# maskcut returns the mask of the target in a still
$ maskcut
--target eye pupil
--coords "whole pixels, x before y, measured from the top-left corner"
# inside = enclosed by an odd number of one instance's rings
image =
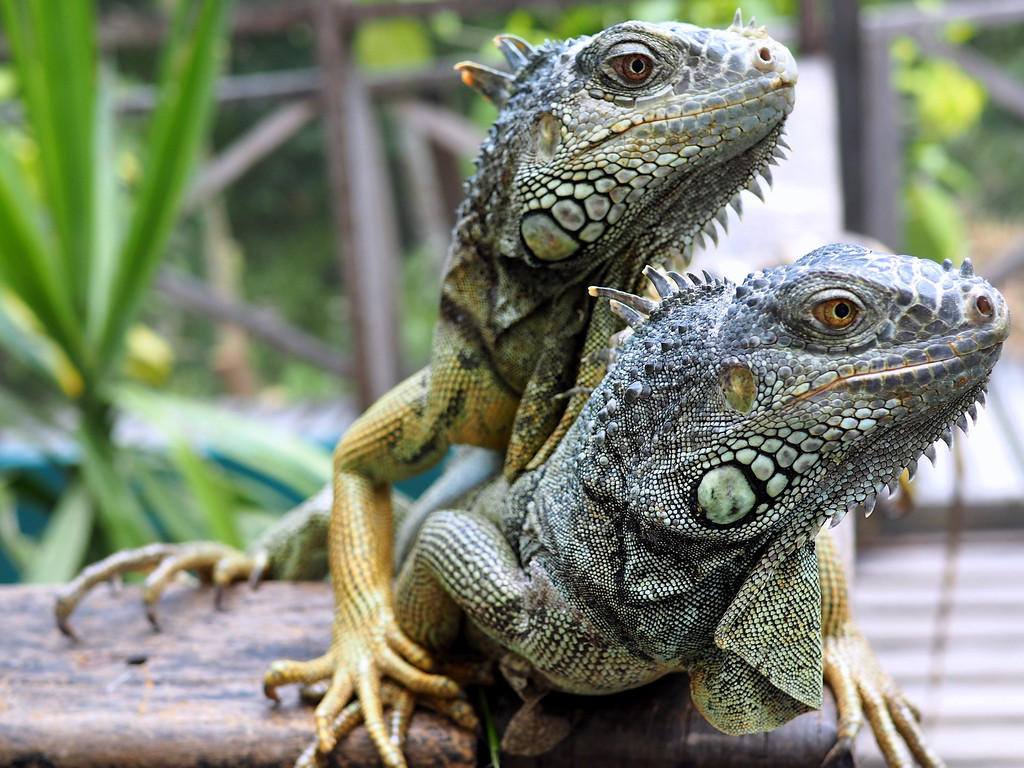
[[[650,57],[640,53],[632,53],[617,57],[613,61],[613,68],[620,77],[630,83],[641,83],[647,80],[653,73],[654,65]]]
[[[835,330],[843,330],[852,325],[857,318],[859,310],[856,304],[848,300],[840,298],[824,300],[812,307],[812,315],[817,321],[828,328]]]

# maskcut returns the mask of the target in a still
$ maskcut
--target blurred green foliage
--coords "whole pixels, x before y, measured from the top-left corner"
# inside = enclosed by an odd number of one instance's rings
[[[970,169],[971,176],[978,181],[969,187],[966,202],[972,214],[980,218],[998,217],[1010,221],[1021,222],[1021,202],[1024,198],[1024,141],[1022,137],[1022,118],[992,100],[987,100],[980,119],[965,132],[950,141],[949,152],[955,161]],[[975,29],[957,30],[955,41],[983,54],[1019,82],[1024,82],[1024,49],[1021,26],[1009,24]]]
[[[987,100],[985,88],[951,60],[927,56],[913,40],[905,38],[895,42],[892,51],[897,67],[894,85],[908,100],[905,189],[905,228],[906,250],[911,253],[926,255],[938,262],[948,258],[960,262],[968,251],[968,213],[963,201],[975,185],[973,174],[951,155],[949,148],[952,141],[968,133],[979,121]],[[969,33],[963,26],[956,26],[955,32],[958,39]]]
[[[0,68],[0,102],[24,104],[25,121],[0,125],[0,416],[0,423],[31,422],[31,430],[69,436],[57,413],[71,405],[81,417],[75,455],[59,455],[60,481],[0,472],[0,539],[27,579],[62,579],[85,557],[148,540],[155,532],[176,540],[211,537],[242,544],[271,510],[287,507],[295,493],[311,493],[330,471],[326,453],[189,398],[225,392],[209,363],[217,332],[212,322],[186,314],[150,290],[151,274],[161,259],[201,277],[205,271],[201,225],[195,216],[175,223],[179,201],[204,140],[212,150],[224,147],[278,105],[271,100],[225,105],[205,133],[212,74],[223,60],[233,75],[315,67],[316,49],[312,24],[295,24],[278,36],[234,39],[230,51],[217,39],[226,6],[217,0],[151,0],[132,4],[136,10],[178,9],[165,53],[123,49],[102,59],[97,53],[91,4],[24,3],[1,0],[5,30],[13,29],[14,65]],[[1024,148],[1018,122],[989,105],[982,88],[954,65],[902,40],[895,48],[898,87],[908,104],[906,172],[907,251],[957,259],[967,250],[967,217],[984,205],[1004,215],[1016,214],[1024,183]],[[243,259],[244,300],[266,306],[345,353],[350,346],[344,289],[338,286],[320,122],[313,121],[224,193],[235,241]],[[353,39],[360,66],[371,74],[413,71],[462,58],[498,63],[491,41],[496,32],[512,32],[533,42],[592,33],[628,18],[683,20],[706,26],[726,27],[735,12],[736,0],[639,0],[623,3],[581,3],[560,11],[538,7],[502,13],[482,9],[470,19],[440,10],[422,21],[398,17],[363,24]],[[399,216],[403,263],[398,293],[407,370],[425,363],[436,309],[435,291],[443,254],[421,243],[406,211]],[[338,398],[346,383],[257,343],[249,354],[259,380],[287,398]],[[948,29],[949,41],[993,52],[1010,70],[1024,74],[1018,29],[977,30],[958,24]],[[114,84],[163,82],[159,111],[153,117],[112,119]],[[160,451],[119,451],[111,435],[114,409],[130,413],[164,436]],[[482,136],[495,108],[457,85],[417,95],[470,117]],[[771,29],[793,26],[798,0],[748,0],[741,7]],[[380,118],[397,188],[402,184],[396,113],[384,109]],[[14,518],[14,498],[42,510],[43,534],[27,537]],[[39,34],[23,35],[20,54],[17,30],[30,22]],[[243,467],[258,467],[270,482],[260,481]],[[457,195],[448,191],[445,203],[453,213]],[[196,448],[222,461],[200,460]],[[45,47],[26,57],[33,40]]]
[[[4,360],[17,361],[25,375],[26,388],[0,397],[0,422],[8,426],[36,419],[25,434],[56,439],[56,447],[40,445],[40,454],[69,468],[53,493],[53,511],[41,537],[25,536],[11,500],[34,482],[9,469],[0,478],[0,542],[26,580],[61,581],[78,570],[91,544],[102,551],[138,546],[155,538],[158,527],[188,538],[211,536],[239,545],[244,541],[234,511],[257,504],[241,485],[228,482],[224,471],[195,455],[197,424],[221,426],[208,441],[224,454],[250,455],[259,443],[240,425],[215,412],[194,414],[182,403],[124,384],[130,375],[151,379],[166,360],[167,346],[136,323],[179,210],[183,194],[207,130],[231,4],[223,0],[178,3],[170,22],[168,39],[158,63],[158,97],[135,162],[125,165],[114,118],[111,74],[98,55],[93,6],[85,2],[65,3],[3,1],[0,5],[4,31],[13,61],[4,85],[24,119],[0,136],[0,348]],[[274,450],[260,455],[271,476],[284,482],[281,466],[304,466],[300,492],[312,492],[327,475],[326,458],[311,451],[264,439]],[[123,448],[114,438],[115,414],[128,411],[163,426],[171,447],[158,453]],[[69,421],[37,406],[42,391],[75,415]],[[275,465],[283,449],[300,455],[300,459]]]

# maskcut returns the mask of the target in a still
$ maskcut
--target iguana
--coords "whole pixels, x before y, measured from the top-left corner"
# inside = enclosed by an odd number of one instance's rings
[[[646,270],[661,300],[598,288],[635,331],[565,437],[545,463],[512,481],[496,480],[464,509],[439,511],[429,515],[399,576],[396,602],[399,624],[410,638],[430,649],[446,648],[467,618],[479,647],[536,688],[600,695],[635,687],[672,672],[688,671],[693,700],[709,722],[729,734],[769,730],[821,703],[823,678],[837,695],[841,749],[850,743],[866,714],[891,767],[919,765],[935,768],[943,763],[925,744],[912,710],[849,619],[843,571],[823,524],[837,524],[851,509],[872,509],[876,496],[910,470],[975,409],[1010,327],[1003,297],[965,262],[961,269],[907,256],[890,256],[852,245],[830,245],[812,252],[794,264],[753,273],[739,285]]]
[[[331,724],[355,691],[362,701],[368,729],[386,764],[402,765],[401,752],[388,740],[380,704],[380,680],[384,675],[417,692],[451,697],[458,689],[450,679],[421,672],[432,665],[429,655],[406,638],[394,621],[390,573],[391,516],[389,482],[419,473],[439,461],[452,443],[504,450],[504,475],[511,480],[549,455],[576,417],[604,370],[593,354],[604,348],[617,322],[604,306],[595,310],[583,287],[592,282],[637,291],[642,263],[683,257],[703,230],[715,233],[714,221],[745,187],[759,192],[757,181],[777,152],[784,119],[792,107],[796,68],[790,53],[761,30],[738,19],[727,31],[715,31],[684,24],[625,22],[594,36],[532,47],[511,35],[497,39],[515,73],[509,74],[471,63],[459,65],[464,79],[499,107],[458,215],[444,281],[430,364],[383,397],[346,432],[335,451],[329,558],[337,605],[331,650],[312,663],[276,663],[266,677],[268,695],[279,685],[330,679],[332,684],[316,712],[319,747],[326,752],[335,743]],[[157,564],[164,550],[157,549],[103,564],[69,586],[57,609],[62,629],[81,594],[95,579],[112,571]],[[220,556],[210,549],[180,550],[159,570],[212,565]]]

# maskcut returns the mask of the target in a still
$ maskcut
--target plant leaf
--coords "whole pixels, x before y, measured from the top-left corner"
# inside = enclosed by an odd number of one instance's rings
[[[32,560],[21,573],[21,581],[29,583],[64,583],[77,573],[84,563],[93,525],[94,507],[82,483],[76,483],[67,490],[54,510],[43,534],[34,551]]]
[[[118,248],[122,235],[119,225],[121,217],[117,199],[115,134],[113,117],[112,76],[108,71],[100,70],[93,118],[95,125],[92,154],[94,163],[92,172],[93,194],[96,203],[92,225],[91,262],[88,277],[88,295],[86,323],[95,322],[95,317],[108,313],[114,283],[118,272]],[[90,342],[94,341],[95,332],[87,328],[86,335]]]
[[[2,478],[0,478],[0,548],[19,572],[24,572],[32,561],[36,551],[36,544],[28,537],[23,534],[20,528],[17,517],[15,499],[8,489]]]
[[[98,506],[98,520],[111,549],[116,550],[134,548],[155,540],[157,536],[155,529],[149,521],[138,499],[129,489],[126,478],[118,476],[116,461],[112,454],[112,447],[106,439],[91,428],[89,420],[84,420],[78,431],[81,471],[85,484]]]
[[[96,65],[94,4],[89,2],[55,3],[43,0],[17,3],[5,0],[3,11],[29,123],[38,146],[41,175],[40,181],[59,247],[55,248],[57,276],[63,283],[65,298],[80,310],[83,304],[92,238],[90,232],[94,207],[91,158]]]
[[[245,546],[234,518],[235,500],[223,481],[216,475],[211,466],[207,464],[182,440],[177,440],[172,444],[170,453],[173,463],[183,478],[192,496],[202,511],[204,520],[209,524],[209,538],[239,548]]]
[[[121,384],[111,396],[122,407],[158,427],[173,439],[185,435],[197,445],[292,489],[304,497],[314,495],[331,477],[331,461],[330,452],[298,437],[278,430],[271,430],[261,422],[183,397],[154,391],[130,384]]]
[[[178,32],[183,23],[180,15],[175,22],[156,111],[153,117],[147,146],[144,175],[138,199],[120,255],[109,300],[94,308],[97,316],[90,319],[89,327],[95,333],[99,359],[108,371],[118,363],[126,330],[134,319],[152,281],[155,270],[178,212],[187,180],[208,124],[219,59],[219,49],[230,3],[225,0],[204,0],[199,4],[198,17],[189,36]]]
[[[33,197],[22,180],[20,171],[6,146],[0,144],[0,280],[28,307],[49,336],[63,349],[66,355],[76,366],[81,367],[83,359],[81,335],[74,317],[71,299],[57,275],[57,269],[48,247],[49,242],[41,223],[43,216],[38,206],[33,210]]]

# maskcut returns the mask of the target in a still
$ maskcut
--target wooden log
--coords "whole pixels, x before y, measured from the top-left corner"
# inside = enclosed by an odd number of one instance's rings
[[[214,611],[210,588],[173,587],[159,605],[163,631],[155,633],[144,619],[138,588],[128,587],[117,597],[102,587],[91,594],[73,618],[78,642],[60,635],[53,624],[53,588],[32,586],[0,587],[0,765],[44,765],[63,768],[197,766],[290,766],[312,737],[312,712],[291,689],[281,689],[282,702],[276,706],[261,695],[262,676],[269,662],[281,658],[310,659],[325,650],[330,636],[331,595],[324,583],[266,583],[256,593],[240,586],[227,592],[225,611]],[[829,697],[825,711],[802,716],[773,733],[731,738],[716,731],[693,709],[685,676],[677,675],[638,690],[607,697],[550,696],[544,709],[574,724],[568,739],[542,758],[503,758],[506,768],[578,765],[692,766],[793,768],[819,765],[835,738],[835,710]],[[411,766],[468,766],[477,764],[476,738],[430,712],[417,711],[412,722],[407,750]],[[337,747],[330,759],[335,766],[378,765],[376,753],[361,727]],[[507,690],[496,698],[499,725],[519,704]],[[832,768],[853,766],[846,757]]]
[[[637,768],[819,768],[835,742],[837,717],[833,698],[827,689],[823,710],[798,717],[771,733],[731,736],[718,731],[701,716],[690,698],[688,678],[684,675],[671,675],[644,687],[611,696],[591,697],[551,694],[543,702],[546,715],[565,719],[573,726],[567,738],[552,750],[536,758],[502,757],[502,768],[575,768],[579,766],[628,766]],[[502,726],[514,710],[509,707],[514,703],[509,695],[500,700],[496,718]],[[853,755],[843,753],[827,763],[827,768],[854,768]]]
[[[163,632],[154,632],[143,616],[138,588],[128,588],[116,597],[102,587],[88,597],[72,623],[81,638],[77,643],[61,635],[54,627],[52,587],[0,587],[0,765],[44,765],[56,768],[226,766],[281,768],[291,765],[312,739],[312,708],[300,703],[295,689],[281,689],[278,706],[262,696],[262,675],[275,658],[311,659],[324,651],[329,643],[332,598],[325,583],[268,583],[255,592],[241,587],[228,592],[225,611],[214,611],[210,588],[174,587],[160,604]],[[417,712],[412,721],[407,752],[415,766],[471,766],[476,764],[476,738],[430,712]],[[350,767],[379,765],[376,752],[361,727],[336,749],[331,764]]]

